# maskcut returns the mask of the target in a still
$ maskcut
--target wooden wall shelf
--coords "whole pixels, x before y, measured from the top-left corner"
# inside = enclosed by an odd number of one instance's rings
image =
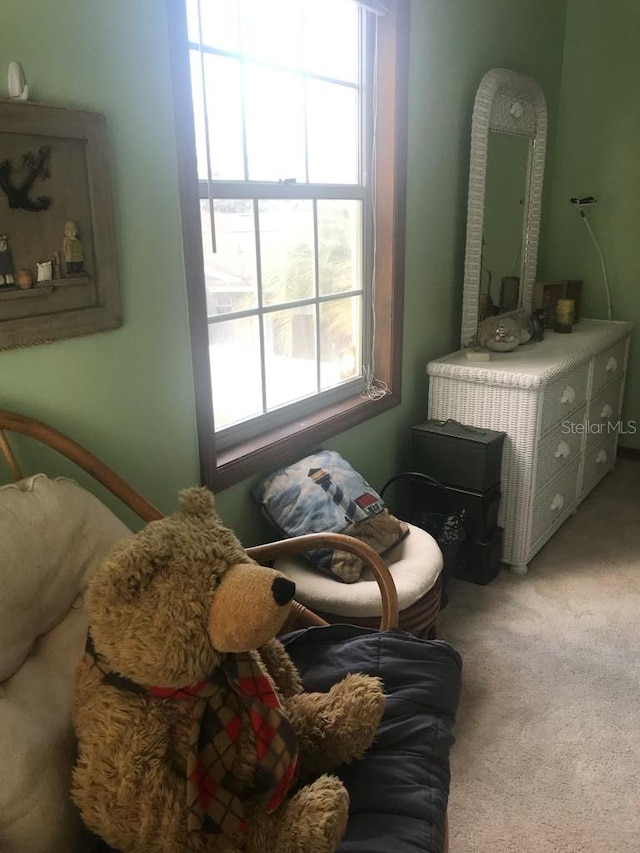
[[[51,294],[56,288],[74,285],[84,285],[91,282],[90,276],[77,276],[63,279],[56,279],[34,285],[30,288],[25,289],[16,287],[12,288],[0,288],[0,300],[30,297],[36,297]]]

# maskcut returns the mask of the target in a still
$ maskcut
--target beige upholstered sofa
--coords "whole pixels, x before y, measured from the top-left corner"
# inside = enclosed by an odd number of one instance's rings
[[[0,488],[0,849],[5,853],[66,853],[83,848],[83,828],[68,795],[71,768],[74,755],[74,739],[71,725],[72,669],[83,648],[88,625],[82,597],[90,577],[102,557],[118,539],[131,533],[99,499],[68,479],[50,479],[40,474]]]

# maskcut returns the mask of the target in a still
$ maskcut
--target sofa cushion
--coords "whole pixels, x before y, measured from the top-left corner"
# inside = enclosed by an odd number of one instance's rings
[[[0,716],[0,849],[5,853],[66,853],[86,849],[87,834],[69,795],[72,765],[75,757],[75,741],[71,721],[73,694],[73,668],[83,646],[87,627],[86,614],[80,610],[72,610],[59,624],[36,642],[28,658],[13,677],[1,685]]]
[[[131,532],[100,501],[72,481],[38,475],[0,489],[0,849],[5,853],[63,853],[88,849],[88,838],[69,796],[71,769],[76,754],[72,725],[73,669],[83,650],[88,625],[82,595],[94,570],[114,543]]]
[[[0,488],[0,682],[10,677],[23,663],[36,639],[54,627],[68,612],[78,594],[86,589],[88,580],[104,555],[118,539],[130,532],[116,516],[96,498],[73,481],[61,478],[50,479],[40,474]]]

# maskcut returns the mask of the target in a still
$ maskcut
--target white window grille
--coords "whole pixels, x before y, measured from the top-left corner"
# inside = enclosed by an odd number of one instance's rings
[[[216,446],[222,448],[367,389],[372,380],[372,296],[375,201],[371,188],[374,169],[375,35],[377,16],[385,12],[385,3],[373,0],[186,0],[198,171]]]

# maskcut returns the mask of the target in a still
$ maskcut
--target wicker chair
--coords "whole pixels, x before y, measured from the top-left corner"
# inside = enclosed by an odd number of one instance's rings
[[[34,439],[54,449],[80,467],[146,522],[160,519],[163,514],[107,466],[79,444],[55,429],[39,421],[9,411],[0,411],[0,451],[8,465],[15,483],[24,483],[24,475],[5,433],[12,432]],[[258,562],[274,561],[284,557],[289,558],[312,548],[329,547],[353,552],[363,560],[378,586],[381,600],[380,617],[375,623],[383,632],[398,625],[398,607],[396,590],[392,576],[382,559],[371,549],[356,539],[339,534],[311,534],[296,538],[248,548],[247,553]],[[46,749],[57,750],[52,786],[59,800],[64,795],[73,758],[73,742],[69,707],[69,715],[63,737],[58,730],[51,737],[45,732],[40,733],[40,738]],[[46,850],[82,850],[105,849],[89,847],[86,837],[81,841],[83,830],[81,826],[71,826],[66,837],[75,840],[73,844],[57,844],[48,834],[54,826],[58,834],[65,819],[77,825],[79,819],[68,802],[64,815],[47,816],[41,808],[35,818],[43,823],[34,830],[50,844]],[[124,525],[92,495],[69,481],[63,481],[63,485],[81,493],[98,508],[98,530],[109,528],[110,536],[122,535]],[[310,626],[325,626],[328,622],[300,603],[295,602],[284,630]],[[74,618],[78,620],[78,608],[74,591],[68,606],[75,611]],[[448,850],[446,811],[444,817],[444,853]],[[85,625],[75,625],[76,641],[83,641],[78,631],[87,630]],[[37,764],[39,777],[43,755],[33,756]],[[65,676],[70,677],[71,664],[69,660],[63,668]],[[69,638],[67,634],[63,652],[68,656]],[[19,839],[17,845],[9,843],[9,849],[21,849]],[[49,626],[34,634],[34,640],[47,630]],[[80,644],[72,658],[78,657],[82,649]],[[42,724],[46,726],[49,714],[42,716]],[[46,789],[44,796],[38,795],[46,808]],[[39,475],[47,483],[59,483]],[[8,690],[5,706],[10,704],[10,696]],[[40,790],[44,782],[39,778]],[[21,768],[22,775],[28,772]]]
[[[384,555],[384,561],[391,575],[397,591],[399,614],[398,628],[418,636],[435,636],[435,623],[440,608],[441,578],[443,559],[440,549],[431,535],[415,525],[409,524],[409,534]],[[330,623],[348,623],[371,628],[378,627],[382,614],[382,602],[374,574],[367,568],[357,582],[346,584],[317,571],[303,557],[284,555],[275,560],[274,567],[285,574],[296,584],[297,596],[302,603]]]

